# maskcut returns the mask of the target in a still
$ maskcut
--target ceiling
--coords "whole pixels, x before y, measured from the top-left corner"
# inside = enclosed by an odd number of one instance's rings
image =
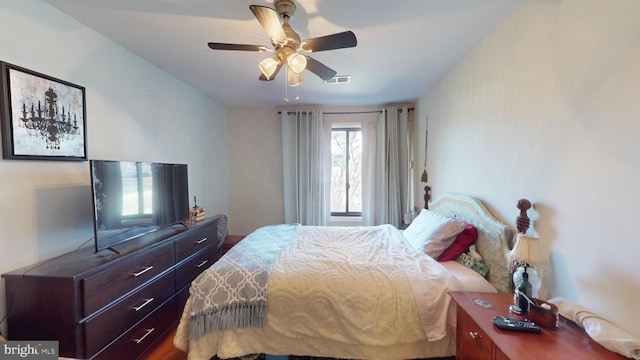
[[[272,53],[210,50],[207,42],[220,42],[271,46],[269,38],[249,9],[251,4],[273,7],[273,0],[44,0],[50,4],[177,78],[228,106],[272,106],[317,104],[328,105],[374,105],[415,101],[487,33],[520,4],[523,0],[405,0],[401,1],[377,0],[296,0],[297,9],[290,23],[303,40],[349,30],[355,33],[359,44],[355,47],[308,54],[336,71],[338,75],[351,75],[351,83],[336,85],[326,84],[310,71],[303,71],[304,83],[298,87],[288,89],[289,103],[284,102],[286,77],[284,70],[272,81],[258,81],[260,73],[257,63]],[[301,100],[295,101],[296,90]]]

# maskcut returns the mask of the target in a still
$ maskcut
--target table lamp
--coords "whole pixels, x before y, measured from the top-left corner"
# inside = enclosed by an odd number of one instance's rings
[[[544,274],[549,268],[549,262],[547,258],[543,256],[539,246],[540,239],[535,236],[528,235],[524,233],[518,233],[516,237],[516,242],[514,247],[507,255],[509,262],[513,269],[518,269],[512,274],[515,288],[520,281],[524,272],[528,273],[528,279],[532,286],[532,296],[537,298],[541,285],[541,279]]]

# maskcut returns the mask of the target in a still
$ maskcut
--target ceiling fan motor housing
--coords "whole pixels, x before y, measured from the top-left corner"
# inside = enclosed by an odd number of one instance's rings
[[[283,18],[287,17],[292,18],[295,13],[296,9],[296,7],[292,0],[276,0],[274,4],[276,10],[280,17]]]
[[[300,36],[296,33],[298,32],[294,31],[288,23],[284,23],[282,26],[285,33],[287,37],[287,44],[295,49],[299,47],[300,41]]]

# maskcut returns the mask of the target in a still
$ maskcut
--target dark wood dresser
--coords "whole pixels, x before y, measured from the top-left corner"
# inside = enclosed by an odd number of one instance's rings
[[[162,229],[114,247],[117,252],[110,250],[95,252],[93,248],[85,248],[2,275],[5,280],[8,329],[8,339],[13,340],[58,340],[60,356],[87,359],[135,359],[176,324],[189,294],[189,285],[194,278],[219,258],[218,254],[227,232],[227,216],[218,215],[192,225]]]
[[[492,322],[493,316],[522,317],[508,312],[509,305],[513,304],[513,294],[496,293],[448,292],[457,305],[456,354],[456,360],[554,360],[569,359],[592,360],[622,360],[627,358],[608,350],[590,338],[583,329],[572,321],[567,320],[565,325],[556,330],[543,328],[541,333],[530,333],[498,329]],[[491,305],[485,308],[475,304],[474,299],[480,299]]]

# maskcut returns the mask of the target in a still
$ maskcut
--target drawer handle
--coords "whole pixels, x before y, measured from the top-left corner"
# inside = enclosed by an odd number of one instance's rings
[[[201,239],[200,240],[195,242],[195,244],[200,244],[208,240],[208,239],[209,238],[205,237]]]
[[[149,335],[156,329],[154,328],[150,328],[152,329],[146,329],[145,334],[141,337],[137,339],[134,339],[134,343],[135,341],[138,345],[139,344]]]
[[[138,311],[153,301],[154,301],[154,298],[147,298],[149,299],[145,299],[144,303],[139,306],[133,308],[136,312]]]
[[[137,273],[131,274],[134,276],[132,277],[137,277],[143,274],[152,269],[153,269],[153,266],[147,266],[149,267],[145,267],[144,269]]]
[[[478,332],[470,331],[469,334],[473,340],[481,338],[481,336]]]
[[[201,268],[203,266],[208,263],[208,260],[203,260],[200,264],[196,265],[197,268]]]

